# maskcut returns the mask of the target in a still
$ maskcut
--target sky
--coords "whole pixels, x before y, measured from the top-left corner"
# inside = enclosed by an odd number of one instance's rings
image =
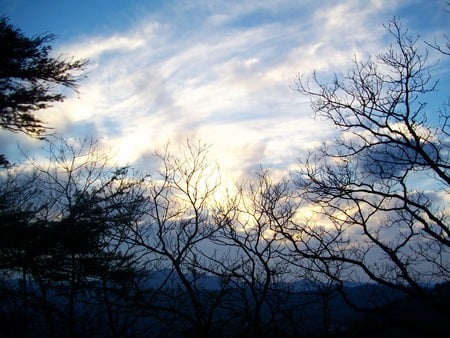
[[[218,162],[222,173],[236,177],[257,171],[261,166],[283,171],[295,168],[298,159],[310,148],[334,137],[336,132],[328,122],[314,119],[309,99],[295,91],[295,78],[299,75],[309,76],[315,70],[324,78],[347,70],[354,58],[365,59],[386,50],[390,42],[383,27],[392,17],[398,17],[413,36],[420,35],[419,42],[441,39],[450,27],[450,14],[445,12],[445,0],[296,0],[245,1],[185,0],[150,1],[138,0],[0,0],[0,14],[9,17],[10,22],[29,36],[45,33],[56,34],[53,53],[89,59],[86,77],[80,84],[79,93],[69,92],[65,101],[37,114],[55,132],[67,137],[92,137],[110,152],[117,163],[133,165],[145,172],[152,167],[151,155],[169,143],[175,147],[188,141],[210,144],[210,159]],[[15,161],[21,151],[32,152],[43,143],[21,135],[0,131],[1,150]],[[441,62],[434,69],[441,79],[439,86],[445,89],[449,84],[448,62]]]

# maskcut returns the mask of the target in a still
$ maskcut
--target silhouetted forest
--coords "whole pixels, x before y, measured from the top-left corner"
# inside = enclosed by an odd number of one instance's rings
[[[311,98],[313,112],[339,130],[341,136],[301,157],[297,170],[281,178],[265,168],[232,186],[225,186],[217,166],[209,157],[209,146],[188,140],[180,154],[168,146],[155,154],[148,166],[156,172],[139,172],[130,167],[116,167],[93,139],[67,139],[47,133],[49,128],[34,113],[65,97],[57,92],[61,87],[76,90],[80,77],[74,74],[84,69],[87,61],[49,57],[51,34],[29,39],[3,17],[0,22],[0,37],[3,48],[0,72],[1,124],[5,132],[19,132],[46,140],[41,157],[25,156],[23,163],[11,164],[5,154],[0,157],[0,337],[440,337],[445,336],[450,302],[450,236],[448,198],[450,182],[449,114],[443,107],[438,124],[430,124],[424,99],[430,99],[437,90],[425,49],[432,49],[446,58],[450,53],[448,45],[426,44],[409,36],[406,29],[394,18],[385,27],[393,43],[373,59],[356,61],[352,69],[327,83],[316,73],[307,78],[299,76],[295,84],[298,92]]]

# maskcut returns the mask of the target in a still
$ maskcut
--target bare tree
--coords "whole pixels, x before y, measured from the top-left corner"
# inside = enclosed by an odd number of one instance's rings
[[[214,241],[221,248],[222,255],[214,258],[216,270],[210,272],[227,281],[230,288],[230,292],[223,305],[229,312],[242,336],[255,337],[284,333],[289,331],[284,315],[290,310],[286,300],[289,296],[287,290],[289,267],[284,257],[286,253],[284,244],[279,233],[275,230],[292,222],[295,217],[297,205],[287,180],[275,181],[269,170],[264,170],[257,174],[256,179],[243,184],[239,185],[235,196],[231,196],[227,204],[216,210],[216,214],[223,225],[219,233],[214,236]]]
[[[436,50],[445,55],[450,55],[450,38],[447,34],[443,34],[443,38],[445,41],[444,43],[440,42],[436,39],[436,37],[432,43],[428,42],[425,42],[428,46]],[[446,7],[445,11],[450,14],[450,3],[448,0],[446,3]]]
[[[342,134],[333,142],[327,143],[308,155],[295,179],[304,199],[317,209],[316,219],[281,230],[290,244],[291,251],[299,257],[311,259],[319,272],[338,282],[360,280],[369,280],[413,295],[426,297],[439,307],[441,299],[431,297],[429,286],[450,280],[450,237],[448,199],[450,180],[450,145],[448,141],[448,116],[431,113],[425,102],[433,100],[437,83],[432,78],[426,52],[420,53],[417,40],[411,38],[396,18],[385,27],[394,40],[388,51],[364,62],[354,61],[354,67],[345,75],[336,75],[330,83],[321,81],[316,73],[310,80],[298,77],[298,92],[311,97],[313,109],[318,117],[330,121]],[[446,312],[447,305],[440,307]]]
[[[214,204],[214,194],[221,182],[217,167],[210,164],[207,157],[208,148],[201,144],[188,143],[182,155],[173,155],[167,146],[163,153],[156,154],[161,164],[160,176],[147,178],[146,183],[147,200],[148,204],[144,221],[131,229],[132,233],[128,240],[142,256],[147,263],[150,276],[152,272],[163,277],[153,288],[152,297],[143,297],[144,306],[158,310],[165,322],[165,336],[170,335],[171,330],[179,330],[178,334],[201,337],[208,337],[211,333],[212,315],[217,304],[212,293],[200,283],[203,264],[208,264],[203,261],[211,236],[219,230],[212,221],[209,208]]]

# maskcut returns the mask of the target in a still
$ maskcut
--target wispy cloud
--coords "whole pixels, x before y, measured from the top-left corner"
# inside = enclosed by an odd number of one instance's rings
[[[316,1],[230,2],[185,2],[180,7],[174,4],[166,6],[164,13],[150,14],[128,31],[113,34],[109,36],[88,36],[70,45],[61,46],[61,50],[79,57],[87,57],[92,60],[88,79],[81,84],[80,92],[47,112],[45,119],[59,132],[76,134],[89,130],[104,145],[112,148],[120,161],[133,163],[153,149],[171,140],[199,139],[212,145],[211,153],[227,172],[242,173],[262,165],[289,167],[296,159],[302,149],[333,135],[332,131],[321,122],[312,120],[308,100],[292,90],[293,79],[297,73],[309,74],[314,69],[325,72],[338,71],[346,66],[356,54],[364,55],[379,50],[382,42],[382,24],[395,14],[397,3],[390,1],[348,1],[322,3]]]
[[[101,37],[97,37],[90,39],[85,43],[78,44],[72,47],[67,48],[73,56],[74,55],[80,58],[88,58],[94,60],[99,56],[103,55],[107,53],[124,53],[135,50],[139,48],[144,46],[146,41],[142,38],[130,36],[119,36],[115,35],[115,36],[106,37],[106,38]]]

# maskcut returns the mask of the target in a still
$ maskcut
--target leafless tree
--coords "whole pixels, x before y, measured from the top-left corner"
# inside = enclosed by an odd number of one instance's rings
[[[259,337],[288,331],[286,322],[279,319],[289,310],[286,301],[288,297],[287,288],[289,268],[287,262],[283,257],[286,253],[284,244],[276,229],[290,223],[295,217],[297,205],[287,180],[276,181],[269,170],[262,170],[255,178],[246,183],[238,185],[237,194],[230,197],[223,210],[217,209],[216,213],[223,225],[215,236],[213,241],[221,248],[222,255],[215,259],[216,270],[210,272],[228,281],[231,291],[225,306],[235,320],[234,324],[240,327],[241,334],[250,337]],[[284,323],[278,326],[280,322]]]
[[[210,209],[214,203],[214,195],[220,183],[217,166],[211,164],[208,159],[208,147],[201,144],[193,144],[188,142],[182,155],[173,154],[167,146],[163,152],[155,154],[161,165],[159,176],[146,179],[147,204],[145,220],[131,229],[132,235],[128,239],[148,264],[148,271],[159,272],[163,277],[153,289],[152,297],[144,298],[149,308],[155,308],[166,318],[165,335],[170,335],[170,331],[185,326],[186,332],[177,333],[192,336],[205,337],[211,334],[212,315],[217,304],[212,293],[200,282],[203,264],[209,264],[203,260],[209,241],[218,228],[212,221]],[[170,317],[170,325],[166,325]]]
[[[443,38],[446,42],[439,42],[436,37],[432,43],[426,41],[425,43],[430,47],[436,50],[445,55],[450,55],[450,38],[447,34],[443,34]],[[450,14],[450,3],[448,0],[446,3],[446,7],[445,11]]]
[[[302,163],[295,180],[304,198],[316,211],[316,217],[308,222],[280,229],[290,244],[291,252],[312,261],[317,270],[336,282],[369,280],[412,295],[432,298],[428,288],[436,283],[448,282],[450,278],[450,236],[449,219],[450,150],[447,116],[431,112],[426,102],[435,100],[437,82],[433,80],[426,52],[420,53],[417,39],[412,39],[397,19],[393,19],[386,27],[394,42],[386,52],[364,62],[356,60],[348,73],[335,76],[331,82],[321,81],[317,72],[309,79],[298,76],[297,90],[311,98],[313,110],[318,117],[331,122],[341,133],[337,139],[310,153]],[[432,299],[439,306],[440,299]]]

